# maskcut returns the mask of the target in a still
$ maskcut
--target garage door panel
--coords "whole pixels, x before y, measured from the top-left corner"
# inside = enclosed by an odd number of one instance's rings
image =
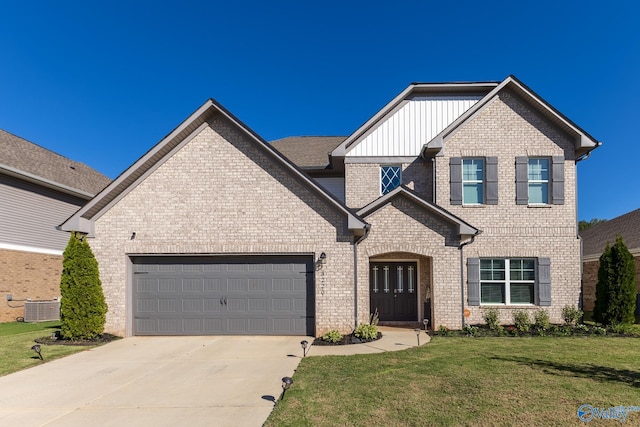
[[[134,334],[141,335],[259,334],[314,335],[314,306],[313,259],[309,256],[275,257],[248,256],[244,257],[148,257],[132,257],[134,276]]]

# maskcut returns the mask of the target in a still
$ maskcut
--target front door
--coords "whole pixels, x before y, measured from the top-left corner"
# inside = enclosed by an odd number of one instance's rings
[[[384,321],[417,321],[417,263],[413,262],[370,262],[370,291],[371,313],[378,312],[379,320]]]

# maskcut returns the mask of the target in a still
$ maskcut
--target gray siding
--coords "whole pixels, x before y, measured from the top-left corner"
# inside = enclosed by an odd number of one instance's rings
[[[316,178],[316,181],[328,191],[341,201],[345,203],[345,179],[341,177],[328,177],[324,178]]]
[[[51,250],[64,250],[69,236],[66,232],[58,231],[55,227],[59,225],[75,212],[86,201],[77,198],[10,177],[0,174],[0,243],[41,248]]]

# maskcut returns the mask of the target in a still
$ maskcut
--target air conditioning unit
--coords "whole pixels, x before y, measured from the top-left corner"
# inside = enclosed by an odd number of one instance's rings
[[[24,322],[36,322],[58,320],[60,319],[60,301],[25,301],[24,310]]]

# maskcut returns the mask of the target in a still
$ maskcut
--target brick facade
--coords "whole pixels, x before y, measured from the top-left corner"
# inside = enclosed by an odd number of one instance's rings
[[[449,245],[431,235],[431,231],[424,229],[434,226],[426,223],[415,229],[410,226],[418,214],[409,208],[397,209],[386,208],[365,219],[373,225],[370,235],[361,245],[362,251],[358,262],[368,263],[366,255],[373,257],[380,253],[403,251],[432,259],[433,327],[446,326],[454,329],[462,327],[462,313],[465,308],[470,310],[471,316],[465,321],[470,324],[482,323],[482,308],[469,306],[466,300],[467,291],[466,262],[469,257],[505,258],[514,257],[551,258],[552,304],[548,309],[552,322],[562,322],[561,311],[564,305],[578,306],[580,291],[580,245],[576,229],[575,148],[572,140],[511,91],[505,90],[489,102],[462,126],[445,142],[444,155],[435,157],[437,204],[482,231],[473,243],[463,248],[464,260],[465,306],[461,304],[460,252],[455,236],[449,235]],[[539,207],[515,204],[515,160],[516,156],[547,157],[564,155],[564,204]],[[449,158],[454,157],[483,157],[498,156],[498,177],[499,201],[498,205],[464,206],[450,204],[449,171]],[[354,208],[364,205],[379,197],[379,164],[346,163],[345,168],[347,205]],[[541,307],[534,306],[498,306],[503,323],[512,323],[512,312],[517,309],[535,311]],[[359,269],[361,296],[368,291],[368,270]],[[425,168],[424,175],[430,178],[432,171]],[[425,185],[421,187],[423,193],[432,189]],[[381,246],[385,249],[368,249]]]
[[[0,297],[4,300],[0,308],[0,322],[14,321],[20,317],[24,317],[24,301],[19,301],[29,298],[34,301],[41,300],[49,300],[60,297],[60,280],[62,269],[62,256],[30,252],[17,251],[0,249]],[[14,301],[6,303],[6,294],[11,294]]]
[[[127,277],[128,254],[312,254],[327,253],[326,264],[316,275],[315,297],[316,305],[316,334],[321,334],[333,328],[347,332],[353,329],[353,259],[352,238],[346,227],[346,216],[325,200],[309,191],[291,172],[273,162],[266,153],[223,118],[217,118],[116,204],[95,222],[95,238],[89,240],[100,265],[100,272],[108,307],[106,331],[121,335],[128,334],[126,320],[131,314],[130,302],[131,284]],[[130,237],[134,231],[137,235],[133,241]]]

